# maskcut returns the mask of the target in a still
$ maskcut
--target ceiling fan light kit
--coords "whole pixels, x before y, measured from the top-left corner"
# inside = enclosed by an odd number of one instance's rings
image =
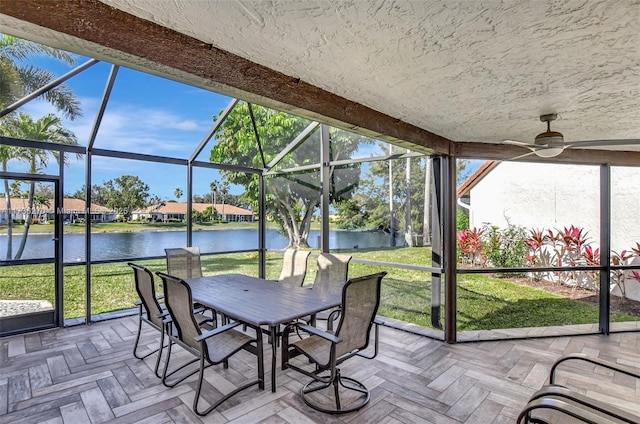
[[[557,156],[563,152],[564,148],[562,147],[543,147],[535,150],[534,152],[538,157],[545,158],[551,158]]]

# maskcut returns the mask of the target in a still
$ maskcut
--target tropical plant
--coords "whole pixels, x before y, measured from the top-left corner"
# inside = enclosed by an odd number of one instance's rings
[[[77,145],[77,140],[74,134],[63,127],[60,118],[52,114],[47,115],[35,121],[27,113],[19,113],[18,118],[14,120],[12,127],[14,137],[19,138],[38,141],[44,141],[57,144]],[[36,174],[46,167],[52,154],[45,150],[30,148],[16,148],[15,155],[17,159],[28,163],[29,169],[29,173]],[[23,234],[21,242],[15,255],[14,259],[20,259],[24,250],[30,226],[32,222],[31,213],[29,213],[24,225]],[[35,184],[35,180],[28,183],[28,211],[34,211]],[[60,162],[60,154],[54,153],[53,155],[58,162]],[[66,164],[66,156],[63,154],[63,159]]]
[[[26,94],[32,92],[53,81],[55,75],[49,71],[35,66],[22,64],[28,59],[35,56],[44,56],[55,59],[69,65],[74,65],[74,59],[72,55],[64,51],[52,48],[5,34],[0,34],[0,109],[3,109],[21,98]],[[80,103],[71,90],[63,83],[47,91],[42,95],[44,99],[71,120],[81,116]],[[6,173],[9,160],[17,158],[20,154],[20,149],[11,146],[1,145],[0,150],[0,161],[2,165],[2,171]],[[12,113],[4,118],[3,124],[0,128],[0,135],[15,136],[15,114]],[[8,260],[12,258],[12,220],[9,218],[7,229],[7,243],[6,256]],[[11,216],[12,205],[9,193],[8,180],[4,180],[7,217]]]
[[[549,250],[545,247],[549,242],[549,235],[544,232],[546,231],[539,229],[530,229],[528,237],[525,242],[529,250],[527,257],[527,263],[533,267],[547,267],[551,266],[552,260]],[[545,272],[534,272],[530,274],[536,280],[540,280],[549,275]]]
[[[457,246],[460,253],[467,259],[467,263],[472,266],[483,265],[485,261],[483,250],[483,243],[482,238],[484,231],[475,227],[472,229],[466,229],[457,233]]]
[[[619,290],[622,297],[625,298],[627,297],[625,282],[625,271],[621,269],[611,269],[610,286],[610,291],[613,291],[617,287]],[[620,252],[612,251],[611,256],[611,265],[617,266],[626,265],[627,261],[631,258],[635,256],[632,252],[630,252],[623,250]]]
[[[179,188],[177,188],[174,190],[174,194],[177,200],[179,201],[183,194],[183,191]]]
[[[45,69],[30,65],[23,64],[27,59],[37,56],[44,56],[55,59],[68,65],[73,65],[75,61],[73,56],[67,52],[4,34],[0,34],[0,106],[3,108],[13,103],[25,95],[42,87],[54,80],[56,75]],[[61,84],[45,92],[43,96],[46,101],[53,105],[68,118],[73,120],[81,115],[80,103],[68,86]]]

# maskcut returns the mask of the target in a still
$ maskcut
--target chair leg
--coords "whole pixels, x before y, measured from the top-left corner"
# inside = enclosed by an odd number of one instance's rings
[[[142,321],[142,313],[140,310],[139,312],[138,327],[135,341],[133,349],[133,353],[134,357],[138,359],[142,359],[148,355],[142,357],[138,356],[137,351],[141,335]]]
[[[236,394],[256,384],[260,385],[261,381],[260,378],[245,384],[228,393],[206,409],[203,411],[198,410],[198,405],[202,388],[204,374],[204,370],[214,364],[206,364],[204,355],[200,355],[200,369],[197,388],[193,404],[193,411],[200,416],[205,416],[224,402]]]
[[[175,381],[171,383],[168,382],[168,378],[175,374],[177,372],[198,361],[198,358],[197,358],[182,365],[177,368],[169,373],[167,373],[169,365],[173,343],[170,339],[169,342],[167,352],[167,356],[162,376],[162,381],[163,385],[170,388],[175,386],[197,372],[199,371],[197,369],[191,372]]]
[[[165,347],[164,345],[165,333],[167,330],[165,327],[161,332],[160,346],[158,350],[158,353],[154,370],[156,377],[161,378],[162,378],[162,376],[159,372],[162,355]],[[171,343],[171,341],[169,338],[169,343]],[[166,360],[168,361],[168,355]]]
[[[160,356],[162,352],[162,340],[159,348],[149,352],[141,357],[137,351],[138,349],[141,336],[142,328],[142,324],[143,320],[141,315],[138,321],[138,328],[136,337],[133,349],[133,354],[136,359],[142,360],[157,352]],[[157,363],[156,366],[156,375],[160,377],[157,373]]]
[[[302,398],[306,405],[319,411],[331,414],[342,414],[359,410],[369,402],[370,396],[370,392],[363,384],[356,380],[348,377],[342,377],[339,369],[336,369],[336,374],[334,378],[327,381],[317,380],[313,380],[305,385],[301,391]],[[335,409],[331,409],[312,399],[309,395],[314,392],[329,388],[333,386]],[[362,399],[358,400],[344,408],[341,402],[339,388],[341,386],[348,390],[355,391],[364,395]],[[322,383],[316,386],[313,385],[313,384]]]

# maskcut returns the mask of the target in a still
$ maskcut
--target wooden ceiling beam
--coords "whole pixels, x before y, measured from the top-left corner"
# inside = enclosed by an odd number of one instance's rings
[[[260,65],[196,39],[126,13],[96,0],[0,0],[0,13],[15,19],[3,19],[3,32],[113,63],[198,86],[230,96],[276,108],[345,129],[407,147],[414,145],[427,153],[450,154],[450,140],[317,87]],[[40,34],[34,37],[23,37],[36,33]]]

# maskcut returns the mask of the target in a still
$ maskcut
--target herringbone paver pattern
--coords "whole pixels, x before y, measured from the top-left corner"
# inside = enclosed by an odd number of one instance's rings
[[[607,336],[582,336],[470,343],[452,345],[395,329],[381,328],[380,354],[373,361],[355,357],[342,366],[343,375],[351,375],[364,382],[372,391],[371,402],[359,412],[338,416],[322,414],[305,406],[298,393],[307,378],[295,372],[278,370],[278,392],[250,388],[233,398],[205,417],[198,417],[190,410],[194,392],[195,376],[171,389],[165,388],[153,373],[154,355],[143,361],[134,358],[131,351],[136,330],[136,317],[126,317],[85,326],[65,328],[0,339],[0,423],[267,423],[513,423],[530,395],[546,381],[549,369],[554,360],[565,353],[582,352],[640,368],[640,333],[620,333]],[[591,396],[596,396],[633,411],[640,409],[640,382],[601,370],[594,371],[571,366],[560,373],[560,383],[570,385]],[[245,377],[255,375],[254,360],[249,354],[242,352],[230,360],[230,368],[214,367],[207,371],[205,390],[211,399],[232,388]],[[154,347],[158,341],[158,332],[148,329],[143,340],[147,347]],[[265,360],[271,358],[267,350]]]

